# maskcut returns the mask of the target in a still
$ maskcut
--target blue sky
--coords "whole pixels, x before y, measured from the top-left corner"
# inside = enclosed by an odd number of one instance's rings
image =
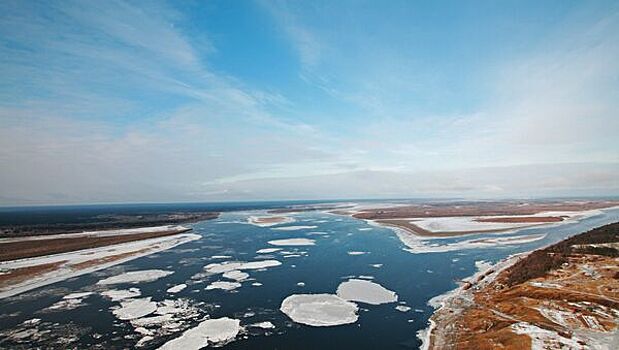
[[[2,1],[0,9],[0,204],[198,201],[323,198],[434,197],[497,197],[619,195],[619,28],[619,5],[612,1],[199,1],[174,2],[154,1]]]

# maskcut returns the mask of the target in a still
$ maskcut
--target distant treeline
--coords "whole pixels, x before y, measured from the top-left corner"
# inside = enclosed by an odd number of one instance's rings
[[[165,213],[130,215],[99,215],[89,218],[88,222],[70,223],[36,224],[30,224],[8,225],[0,226],[0,237],[15,237],[31,235],[45,235],[67,233],[77,233],[87,231],[136,228],[152,226],[175,225],[215,219],[220,215],[216,212],[172,212]]]
[[[544,249],[534,251],[526,257],[516,263],[506,271],[506,278],[505,283],[510,287],[547,274],[551,270],[559,268],[563,263],[567,262],[570,255],[579,254],[600,255],[614,257],[619,257],[619,251],[611,247],[593,247],[587,245],[597,244],[614,243],[619,242],[619,222],[603,226],[569,238]]]

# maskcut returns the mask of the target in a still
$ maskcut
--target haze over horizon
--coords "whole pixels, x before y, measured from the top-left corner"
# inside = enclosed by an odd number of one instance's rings
[[[488,198],[562,196],[619,196],[619,4],[614,1],[468,1],[411,2],[407,1],[213,1],[193,2],[1,1],[0,12],[0,205],[124,202],[205,202],[240,200],[439,197]]]

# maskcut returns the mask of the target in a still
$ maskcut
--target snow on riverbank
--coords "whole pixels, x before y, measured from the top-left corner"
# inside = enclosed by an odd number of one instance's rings
[[[167,236],[90,249],[38,257],[1,262],[2,269],[7,271],[25,268],[31,268],[41,265],[45,266],[58,265],[53,270],[34,275],[26,280],[0,288],[0,299],[15,295],[37,288],[77,276],[90,273],[145,256],[172,248],[185,243],[199,239],[202,236],[195,234],[180,234]]]
[[[394,231],[401,242],[407,246],[406,251],[415,254],[432,253],[471,249],[484,248],[503,245],[516,245],[529,243],[546,238],[545,234],[528,235],[518,236],[498,237],[471,239],[452,243],[442,244],[435,243],[437,240],[430,238],[424,238],[411,234],[403,229],[392,227],[388,227]]]

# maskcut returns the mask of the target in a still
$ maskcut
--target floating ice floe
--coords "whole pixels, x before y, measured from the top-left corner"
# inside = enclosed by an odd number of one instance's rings
[[[370,264],[371,267],[376,268],[380,268],[384,265],[382,264]]]
[[[210,345],[219,345],[224,344],[235,339],[241,329],[240,320],[224,317],[222,318],[205,320],[195,327],[186,331],[179,337],[169,341],[159,348],[161,350],[176,350],[180,349],[187,350],[196,350],[201,349]]]
[[[395,307],[395,309],[401,312],[407,312],[412,309],[411,308],[407,306],[401,305],[399,305]]]
[[[258,282],[253,282],[255,283],[250,284],[255,287],[259,287],[263,285],[262,283]]]
[[[385,288],[379,284],[365,280],[355,279],[351,279],[340,284],[337,289],[336,294],[344,300],[361,302],[376,305],[386,303],[396,302],[399,299],[396,293]]]
[[[252,327],[266,329],[274,329],[275,327],[275,325],[269,321],[265,321],[263,322],[255,323],[248,326]]]
[[[241,283],[235,282],[221,281],[217,281],[208,285],[205,289],[208,290],[219,289],[228,291],[236,289],[242,286]]]
[[[305,283],[303,282],[299,282],[295,285],[302,287],[306,286],[305,285]]]
[[[93,294],[93,292],[78,292],[74,293],[71,293],[64,296],[63,299],[79,299],[84,298]]]
[[[152,270],[147,270],[135,271],[129,272],[114,276],[98,281],[97,284],[102,285],[110,285],[117,284],[130,283],[151,282],[174,273],[173,271],[170,271],[154,269]]]
[[[198,309],[190,304],[189,300],[183,299],[169,300],[167,299],[157,303],[157,308],[153,316],[144,317],[130,320],[131,325],[136,328],[133,330],[143,336],[135,346],[140,347],[145,345],[149,342],[156,338],[178,332],[190,320],[200,316]]]
[[[277,260],[259,260],[261,261],[243,262],[234,261],[230,262],[214,263],[206,265],[204,269],[207,273],[216,274],[223,273],[235,270],[243,270],[262,269],[281,265],[281,262]]]
[[[315,245],[315,240],[306,238],[293,238],[289,239],[284,239],[274,240],[268,241],[268,244],[276,246],[304,246]]]
[[[358,255],[362,255],[367,254],[367,252],[359,251],[350,251],[349,250],[348,255],[354,256]]]
[[[258,254],[268,254],[272,253],[277,252],[283,249],[284,248],[264,248],[257,251],[255,252]]]
[[[317,231],[313,231],[306,234],[309,235],[328,235],[328,233],[326,232]]]
[[[113,314],[120,320],[130,320],[135,319],[151,314],[157,310],[157,304],[149,298],[134,299],[127,301],[121,301],[121,308],[113,310]]]
[[[168,291],[165,292],[169,293],[174,294],[179,292],[183,290],[187,287],[187,285],[183,283],[172,287],[166,290]]]
[[[239,282],[244,280],[248,278],[249,274],[243,272],[238,270],[233,270],[225,272],[222,276],[225,278],[235,280]]]
[[[233,257],[229,255],[214,255],[210,257],[212,258],[210,259],[228,259]]]
[[[43,310],[44,312],[53,311],[59,311],[72,310],[77,308],[83,305],[83,299],[81,298],[72,298],[68,299],[63,299],[55,303]]]
[[[299,225],[297,226],[288,226],[276,227],[272,228],[272,230],[287,231],[292,231],[308,229],[314,229],[318,227],[309,225],[305,226],[303,225]]]
[[[358,317],[357,313],[358,309],[357,304],[345,300],[333,294],[295,294],[284,299],[281,305],[280,310],[296,323],[319,327],[324,326],[334,326],[353,323],[357,321]]]
[[[141,295],[141,291],[137,288],[130,288],[127,290],[117,290],[113,289],[100,292],[100,294],[111,299],[113,301],[117,301],[125,299],[137,297]]]

